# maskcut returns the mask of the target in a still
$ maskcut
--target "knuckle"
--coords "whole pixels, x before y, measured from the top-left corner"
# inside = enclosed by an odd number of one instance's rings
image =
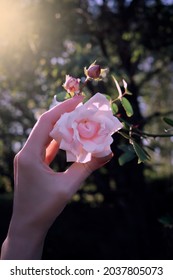
[[[52,118],[50,112],[51,111],[47,111],[45,112],[39,117],[38,122],[40,125],[41,123],[41,126],[52,124]]]
[[[44,122],[48,119],[48,112],[45,112],[40,116],[38,121],[41,122],[45,123]]]

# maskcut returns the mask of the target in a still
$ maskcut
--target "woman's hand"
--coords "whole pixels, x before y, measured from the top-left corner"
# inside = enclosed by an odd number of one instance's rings
[[[79,188],[82,182],[95,170],[103,165],[112,158],[112,155],[102,158],[92,158],[90,162],[84,163],[74,163],[64,172],[58,173],[52,170],[49,166],[58,151],[58,143],[51,139],[49,134],[56,122],[63,113],[72,111],[82,100],[83,96],[76,96],[65,101],[43,114],[39,119],[33,129],[26,143],[20,152],[16,156],[14,160],[14,197],[13,212],[6,240],[4,241],[1,252],[1,259],[37,259],[41,258],[42,250],[44,244],[44,240],[48,230],[56,218],[64,208],[73,195]]]

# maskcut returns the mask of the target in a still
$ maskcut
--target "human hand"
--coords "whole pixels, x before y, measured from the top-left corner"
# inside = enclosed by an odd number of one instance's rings
[[[74,163],[64,172],[59,173],[52,170],[49,166],[58,151],[58,143],[53,140],[49,135],[54,125],[63,113],[72,111],[82,101],[83,97],[79,95],[65,101],[45,113],[39,118],[22,150],[16,156],[14,162],[14,199],[13,212],[7,237],[2,247],[1,254],[1,259],[37,259],[41,257],[44,240],[48,230],[56,218],[62,211],[75,192],[78,190],[82,182],[95,170],[102,166],[113,157],[111,154],[103,158],[92,158],[88,163]]]

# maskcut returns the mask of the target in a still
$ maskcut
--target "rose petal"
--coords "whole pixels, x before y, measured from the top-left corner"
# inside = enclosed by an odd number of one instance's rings
[[[113,143],[113,138],[111,136],[107,136],[106,140],[105,138],[104,141],[104,145],[103,147],[103,142],[99,143],[99,144],[95,142],[90,140],[89,142],[89,140],[84,142],[83,140],[83,147],[86,151],[90,152],[89,151],[92,153],[95,153],[103,151],[105,148],[105,146],[111,145],[112,141]]]
[[[97,134],[98,131],[100,127],[100,124],[96,122],[94,122],[90,120],[86,120],[84,121],[83,121],[79,123],[77,128],[80,136],[81,138],[88,139],[94,138]]]
[[[75,162],[77,159],[76,155],[75,155],[71,152],[69,150],[67,151],[66,152],[66,158],[67,162]]]
[[[85,163],[91,160],[91,156],[92,154],[87,152],[84,150],[83,149],[77,158],[77,162]]]
[[[108,156],[111,152],[112,152],[110,148],[111,147],[106,147],[108,148],[103,151],[97,153],[93,153],[94,158],[95,157],[99,157],[97,158],[102,157]]]
[[[97,93],[85,103],[84,106],[88,108],[93,108],[91,107],[95,106],[99,109],[103,111],[111,111],[110,103],[106,97],[102,94],[101,93]]]

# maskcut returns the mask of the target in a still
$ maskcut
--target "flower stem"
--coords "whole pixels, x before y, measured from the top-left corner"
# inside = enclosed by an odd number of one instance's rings
[[[173,134],[161,134],[163,133],[159,134],[155,134],[142,131],[138,129],[137,128],[135,132],[132,128],[132,133],[133,135],[144,136],[156,138],[157,137],[163,137],[161,138],[172,137],[173,135]]]
[[[86,85],[89,79],[87,78],[89,77],[87,77],[81,87],[79,93],[80,95],[82,93],[83,89]]]
[[[113,103],[117,101],[121,99],[118,97],[114,99],[110,102]],[[124,92],[121,97],[121,98],[127,94],[127,92]]]

